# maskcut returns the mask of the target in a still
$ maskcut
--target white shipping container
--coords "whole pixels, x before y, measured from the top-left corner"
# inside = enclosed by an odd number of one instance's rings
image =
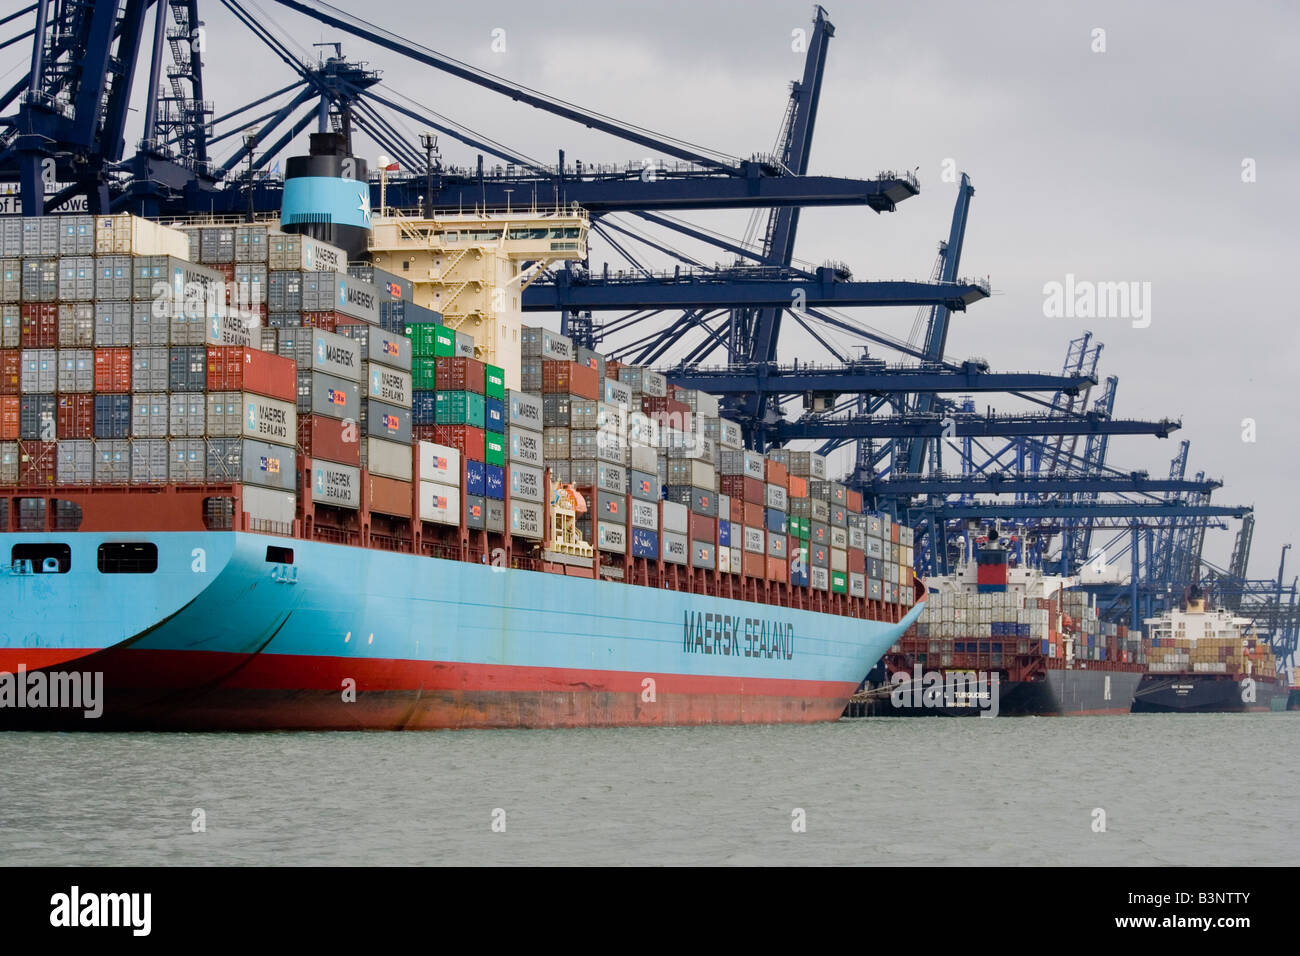
[[[666,530],[661,534],[661,557],[664,562],[681,565],[686,565],[689,555],[688,539],[684,533],[673,532]]]
[[[368,397],[401,407],[410,408],[412,404],[412,377],[410,372],[398,370],[387,366],[374,363],[367,363]]]
[[[282,491],[245,484],[241,494],[243,511],[251,519],[262,521],[269,521],[284,525],[291,525],[295,518],[296,506],[296,494],[292,492]]]
[[[410,445],[367,436],[366,441],[364,462],[369,473],[408,482],[412,480],[412,453]]]
[[[461,513],[460,494],[459,489],[440,484],[420,481],[418,491],[419,505],[418,512],[420,520],[436,523],[456,526],[460,524]]]
[[[535,540],[541,540],[543,536],[544,526],[543,504],[511,500],[510,527],[511,533],[518,536]]]
[[[658,531],[658,508],[657,503],[644,501],[633,498],[629,501],[630,522],[633,527],[653,531]]]
[[[678,502],[662,501],[662,523],[666,541],[668,533],[686,535],[688,528],[688,510],[687,506]],[[685,551],[683,545],[683,564],[685,559]]]
[[[97,217],[95,227],[95,255],[119,254],[141,256],[170,256],[182,259],[189,259],[189,240],[185,233],[127,213]]]
[[[544,501],[544,471],[540,468],[515,463],[509,466],[509,481],[511,498],[540,503]]]
[[[359,507],[361,478],[359,468],[316,460],[312,464],[312,501],[317,504],[325,504],[354,509]]]
[[[762,528],[756,528],[747,526],[743,526],[743,550],[747,552],[761,555],[766,553],[766,542],[764,532]]]
[[[775,509],[784,512],[788,510],[788,494],[786,488],[780,485],[770,483],[766,485],[765,499],[766,507]]]
[[[297,412],[294,404],[244,392],[243,400],[242,434],[247,437],[284,445],[297,445]]]

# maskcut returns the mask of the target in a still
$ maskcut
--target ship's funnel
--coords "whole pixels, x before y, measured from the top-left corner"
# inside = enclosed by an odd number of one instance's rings
[[[288,158],[281,212],[281,227],[284,231],[304,234],[340,247],[347,252],[349,260],[368,259],[368,243],[371,230],[370,197],[366,160],[348,154],[347,138],[341,133],[311,133],[309,155]]]

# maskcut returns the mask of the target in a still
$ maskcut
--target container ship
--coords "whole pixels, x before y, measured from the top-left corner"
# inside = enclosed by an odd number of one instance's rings
[[[884,659],[883,684],[854,696],[849,712],[883,716],[1107,715],[1129,713],[1143,670],[1140,640],[1125,628],[1100,622],[1087,594],[1070,588],[1073,581],[1045,576],[1036,569],[1011,567],[1011,551],[992,529],[970,560],[956,574],[930,578],[923,613]]]
[[[913,576],[911,529],[863,511],[861,497],[826,477],[826,460],[810,452],[748,450],[712,395],[674,387],[654,370],[613,362],[549,330],[523,326],[518,291],[536,267],[586,256],[587,217],[576,210],[485,216],[371,216],[363,184],[341,176],[338,145],[316,133],[309,164],[289,167],[280,219],[266,222],[153,222],[127,215],[0,219],[0,549],[0,726],[87,729],[392,729],[835,721],[863,677],[922,613],[924,589]],[[103,688],[94,708],[68,700]]]
[[[1228,610],[1210,608],[1207,595],[1198,587],[1189,588],[1181,607],[1145,620],[1148,669],[1139,687],[1133,709],[1136,713],[1227,712],[1255,712],[1288,709],[1289,687],[1268,641],[1249,632],[1250,619],[1235,616]]]

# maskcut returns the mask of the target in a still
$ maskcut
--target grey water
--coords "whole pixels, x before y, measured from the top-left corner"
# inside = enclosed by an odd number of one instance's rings
[[[0,733],[0,865],[438,865],[442,864],[675,865],[900,865],[1294,865],[1300,862],[1300,829],[1293,824],[1300,793],[1300,713],[1239,715],[1145,715],[1069,718],[863,719],[818,725],[384,733],[137,734]]]

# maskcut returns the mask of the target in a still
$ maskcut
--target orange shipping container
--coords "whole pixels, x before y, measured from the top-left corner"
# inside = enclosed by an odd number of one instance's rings
[[[794,475],[788,475],[788,496],[794,498],[804,498],[808,497],[808,486],[806,478]]]
[[[0,396],[0,440],[11,441],[19,439],[20,430],[20,415],[21,399],[16,396]]]
[[[861,493],[853,490],[849,490],[847,498],[848,509],[850,513],[858,514],[862,512],[862,505],[863,505]]]
[[[96,393],[128,393],[131,389],[131,373],[132,367],[131,350],[127,348],[106,348],[94,350],[94,389]]]
[[[770,460],[766,460],[766,483],[773,484],[783,487],[787,487],[788,472],[786,466],[782,463]]]
[[[766,526],[764,518],[764,505],[746,500],[743,504],[743,524],[751,527],[762,528]]]
[[[297,398],[296,364],[293,358],[283,357],[256,349],[236,346],[208,346],[207,351],[207,391],[245,391],[288,402],[295,402]]]
[[[367,499],[371,510],[385,514],[409,518],[413,515],[412,500],[412,483],[374,475],[369,475]]]
[[[765,556],[747,552],[743,552],[742,557],[742,573],[746,576],[756,578],[763,578],[765,569]]]
[[[776,558],[768,556],[766,559],[766,576],[768,580],[783,582],[788,582],[788,568],[784,558]]]
[[[598,400],[603,397],[601,393],[601,378],[597,369],[587,367],[572,363],[570,374],[570,394],[591,400]]]

